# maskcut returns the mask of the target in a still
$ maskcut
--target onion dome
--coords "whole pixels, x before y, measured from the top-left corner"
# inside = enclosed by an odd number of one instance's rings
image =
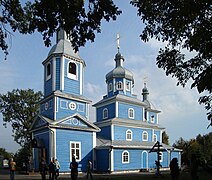
[[[146,83],[144,83],[144,88],[142,89],[143,101],[147,106],[147,108],[151,108],[150,102],[148,101],[148,97],[149,93],[147,87],[146,88]]]
[[[118,52],[115,57],[116,67],[106,75],[106,82],[111,79],[116,78],[125,78],[129,80],[132,80],[134,83],[134,80],[132,72],[131,72],[125,68],[123,66],[124,59],[120,52]]]

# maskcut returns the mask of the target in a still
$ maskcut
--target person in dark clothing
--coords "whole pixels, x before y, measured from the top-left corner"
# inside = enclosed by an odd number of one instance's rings
[[[78,163],[76,161],[75,157],[72,157],[72,162],[70,163],[71,175],[71,179],[73,180],[77,180],[78,174]]]
[[[170,163],[170,168],[172,180],[178,180],[180,170],[179,169],[178,162],[177,158],[173,158]]]
[[[89,160],[88,159],[87,166],[87,180],[89,175],[90,175],[91,180],[93,179],[92,174],[92,162]]]
[[[42,180],[46,180],[46,172],[48,169],[45,159],[43,158],[40,163],[39,166],[39,170],[42,177]]]
[[[50,159],[49,170],[49,180],[54,180],[55,176],[55,171],[56,169],[55,164],[53,159]]]

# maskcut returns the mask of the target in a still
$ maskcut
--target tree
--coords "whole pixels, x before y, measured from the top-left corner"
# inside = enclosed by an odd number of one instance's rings
[[[210,120],[212,125],[212,73],[212,30],[212,4],[210,0],[159,0],[161,1],[154,0],[134,0],[130,3],[138,9],[138,14],[145,25],[145,28],[140,36],[143,41],[148,42],[152,37],[159,41],[168,43],[164,49],[161,48],[157,57],[156,62],[159,68],[163,68],[165,71],[167,76],[170,75],[178,79],[177,85],[181,85],[184,86],[192,81],[191,88],[196,88],[200,94],[204,92],[204,96],[200,97],[199,102],[200,104],[204,104],[207,111],[208,120]],[[193,58],[187,58],[183,52],[183,49],[193,53]]]
[[[25,90],[21,90],[17,89],[10,92],[6,94],[0,94],[0,101],[1,99],[0,107],[1,113],[2,111],[4,125],[6,128],[8,123],[11,124],[13,133],[14,140],[23,147],[30,144],[31,140],[31,135],[29,131],[33,121],[33,118],[37,115],[39,107],[39,104],[38,104],[42,97],[42,93],[39,91],[40,92],[35,92],[31,89]]]
[[[169,145],[169,137],[165,131],[162,133],[162,143],[167,144],[165,145]]]
[[[95,38],[95,32],[101,32],[101,23],[102,19],[108,21],[112,20],[116,20],[117,16],[122,12],[114,5],[112,0],[88,0],[88,2],[84,0],[62,0],[58,1],[54,0],[44,0],[28,1],[24,4],[19,1],[21,0],[0,0],[1,11],[0,18],[0,46],[7,56],[8,52],[8,45],[6,41],[7,38],[10,33],[9,30],[9,26],[14,32],[17,31],[23,34],[29,33],[30,34],[36,31],[42,34],[45,45],[49,46],[51,43],[50,39],[58,28],[61,27],[67,32],[71,32],[71,39],[74,49],[78,51],[78,47],[83,46],[89,40],[93,42]]]
[[[194,139],[195,138],[188,140],[190,141],[185,141],[182,137],[172,145],[176,148],[182,149],[182,162],[186,163],[187,164],[190,159],[192,154],[195,154],[198,159],[199,163],[203,165],[206,163],[204,162],[209,162],[211,161],[212,153],[212,133],[208,133],[210,134],[203,135],[199,135]]]
[[[156,62],[159,68],[163,68],[167,76],[170,75],[178,80],[177,85],[182,85],[183,87],[191,82],[191,88],[197,88],[199,93],[205,93],[199,99],[199,103],[204,105],[207,112],[207,117],[211,122],[209,126],[212,125],[212,71],[212,38],[212,28],[211,1],[207,0],[153,0],[131,0],[130,3],[138,9],[138,14],[146,26],[140,36],[143,41],[148,42],[151,38],[155,38],[159,41],[167,42],[167,46],[163,49],[161,48],[157,57]],[[107,21],[116,20],[117,16],[121,14],[121,12],[112,0],[62,0],[58,1],[52,0],[46,0],[28,1],[24,4],[17,0],[0,0],[0,5],[2,10],[0,16],[0,46],[7,56],[8,52],[8,45],[6,41],[9,34],[9,26],[13,31],[17,31],[23,34],[28,33],[30,34],[36,31],[42,34],[45,45],[49,46],[52,43],[50,39],[58,28],[61,27],[67,32],[71,32],[70,36],[74,48],[77,52],[79,46],[84,46],[87,40],[94,41],[96,32],[101,32],[101,22],[103,19]],[[192,58],[185,57],[183,50],[194,53]]]
[[[8,152],[7,152],[5,148],[0,148],[0,156],[2,156],[4,160],[5,159],[9,159],[14,155],[12,153]]]

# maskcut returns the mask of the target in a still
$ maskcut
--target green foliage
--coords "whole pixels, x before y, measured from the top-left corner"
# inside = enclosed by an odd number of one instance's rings
[[[169,145],[169,138],[168,134],[164,131],[162,134],[162,143],[165,143],[163,144]]]
[[[17,165],[19,168],[23,168],[23,164],[29,163],[30,156],[32,155],[32,150],[30,146],[30,145],[27,144],[27,145],[19,149],[18,152],[17,151],[14,157],[15,160]]]
[[[9,159],[13,157],[13,153],[7,152],[5,148],[0,148],[0,156],[3,156],[3,159]]]
[[[87,40],[89,40],[93,42],[95,37],[95,32],[99,33],[101,30],[100,26],[103,19],[107,21],[116,20],[117,16],[122,13],[114,4],[112,0],[90,0],[86,1],[82,0],[46,0],[28,1],[24,4],[19,1],[21,0],[3,0],[5,1],[0,1],[0,5],[2,10],[0,14],[0,46],[7,56],[8,52],[8,46],[6,42],[6,39],[10,33],[8,31],[8,25],[13,31],[17,31],[23,34],[29,33],[30,34],[36,31],[42,34],[44,42],[46,46],[51,46],[51,41],[50,39],[58,28],[58,27],[62,27],[66,32],[71,32],[71,38],[74,49],[77,50],[79,46],[84,46]]]
[[[182,137],[172,145],[177,148],[178,148],[183,150],[182,155],[182,162],[187,163],[190,159],[192,154],[195,154],[201,164],[203,164],[206,162],[204,161],[212,163],[212,133],[208,133],[210,134],[202,135],[204,136],[199,135],[195,138],[197,139],[190,139],[189,141],[185,141]]]
[[[167,75],[177,78],[178,82],[177,85],[185,86],[189,80],[192,80],[191,88],[197,88],[199,93],[205,92],[205,95],[199,99],[199,103],[205,105],[205,109],[207,110],[208,120],[211,120],[212,125],[212,80],[212,53],[211,49],[212,45],[212,17],[211,13],[212,11],[211,7],[212,7],[211,1],[207,0],[184,0],[186,1],[178,0],[162,0],[158,1],[154,0],[134,0],[130,3],[138,9],[138,14],[143,22],[145,23],[145,28],[140,36],[142,40],[146,42],[153,38],[159,41],[165,42],[167,44],[165,49],[160,49],[156,62],[159,68],[163,68]],[[193,57],[186,59],[185,53],[184,55],[182,50],[192,52],[191,56]]]
[[[23,147],[31,142],[31,136],[29,130],[32,124],[33,120],[33,118],[37,115],[39,108],[39,102],[42,98],[42,94],[39,90],[39,92],[35,92],[31,89],[25,90],[21,90],[17,89],[10,92],[6,94],[0,94],[1,103],[0,104],[0,109],[3,116],[3,120],[4,124],[3,124],[6,128],[8,123],[11,124],[13,131],[13,136],[15,141]]]

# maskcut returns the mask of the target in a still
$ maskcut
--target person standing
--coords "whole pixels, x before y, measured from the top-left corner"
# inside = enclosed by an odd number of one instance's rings
[[[78,174],[78,163],[76,161],[75,157],[72,157],[72,162],[70,163],[71,175],[71,179],[73,180],[77,180]]]
[[[39,165],[39,169],[42,179],[42,180],[46,180],[46,172],[48,168],[46,162],[44,158],[43,157]]]
[[[53,159],[50,159],[49,168],[49,180],[54,180],[55,176],[55,171],[56,169],[55,164]]]
[[[59,175],[60,164],[58,160],[56,158],[54,162],[55,164],[55,170],[56,168],[55,173],[55,179],[57,180],[57,179]]]
[[[93,180],[92,173],[92,162],[89,160],[88,159],[87,166],[87,180],[89,175],[90,175],[91,180]]]
[[[16,163],[13,159],[12,157],[9,164],[10,170],[10,180],[14,180],[15,176],[16,164]]]
[[[173,158],[170,163],[170,167],[172,180],[178,180],[180,170],[178,165],[178,161],[177,158]]]

